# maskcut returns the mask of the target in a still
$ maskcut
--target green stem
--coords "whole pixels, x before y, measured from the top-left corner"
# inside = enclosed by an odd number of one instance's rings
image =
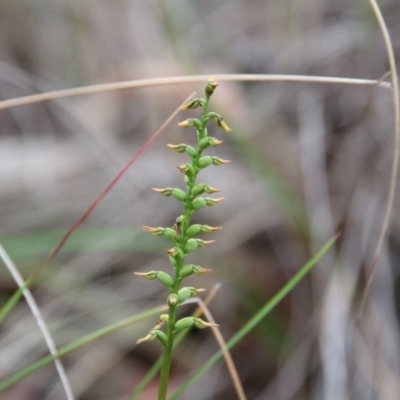
[[[167,330],[167,336],[168,340],[167,344],[164,348],[163,354],[161,371],[160,376],[159,389],[158,400],[166,400],[169,377],[174,341],[174,332],[173,332],[176,316],[176,306],[170,306],[169,311],[169,316]]]
[[[174,327],[176,320],[176,305],[169,305],[169,314],[167,326],[167,343],[164,347],[162,358],[159,386],[158,400],[166,400],[169,378],[170,369],[174,344]],[[198,147],[196,156],[192,161],[192,166],[194,170],[194,175],[189,181],[187,188],[187,201],[184,207],[182,226],[182,230],[177,245],[186,256],[185,249],[188,238],[186,232],[190,225],[191,218],[193,211],[193,207],[192,205],[194,198],[192,194],[193,187],[195,186],[198,173],[200,169],[198,165],[202,152]],[[198,131],[198,142],[204,137],[206,136],[206,130],[208,107],[210,96],[207,96],[205,104],[204,104],[200,129]],[[179,277],[179,270],[183,267],[185,258],[185,256],[178,264],[175,269],[175,275],[174,284],[170,293],[177,294],[180,288],[181,280]]]

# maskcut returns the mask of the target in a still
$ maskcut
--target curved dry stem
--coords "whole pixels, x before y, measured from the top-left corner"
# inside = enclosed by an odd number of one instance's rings
[[[231,355],[224,339],[218,327],[211,327],[212,330],[218,344],[222,352],[235,389],[239,400],[247,400],[237,371]],[[196,298],[196,302],[197,302],[207,320],[212,323],[216,323],[213,317],[206,304],[200,298]]]
[[[93,85],[54,91],[0,101],[0,110],[19,106],[63,98],[118,90],[147,87],[199,82],[207,82],[210,75],[196,75],[192,76],[184,76],[144,79]],[[391,89],[391,83],[375,80],[359,79],[336,77],[310,76],[299,75],[267,74],[223,74],[214,76],[217,81],[258,81],[281,82],[297,82],[318,83],[335,84],[358,85],[376,85],[384,88]]]
[[[50,353],[53,357],[57,357],[58,353],[56,347],[46,323],[40,310],[30,290],[24,287],[25,283],[15,264],[1,244],[0,245],[0,257],[3,261],[12,276],[20,289],[22,289],[22,292],[43,336]],[[75,398],[73,394],[71,386],[62,363],[60,359],[55,358],[54,363],[60,378],[61,383],[63,387],[68,400],[74,400]]]
[[[374,254],[371,270],[368,276],[366,284],[362,296],[358,316],[360,318],[363,312],[372,282],[377,269],[383,246],[388,230],[394,200],[398,170],[399,160],[400,136],[400,105],[398,81],[396,65],[393,48],[389,33],[384,19],[378,5],[375,0],[370,0],[370,2],[382,33],[384,40],[391,72],[393,93],[394,119],[394,149],[388,196],[385,212],[384,219],[376,248]]]

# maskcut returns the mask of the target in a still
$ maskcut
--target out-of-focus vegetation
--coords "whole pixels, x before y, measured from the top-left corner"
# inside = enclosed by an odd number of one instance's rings
[[[233,161],[217,174],[205,170],[201,179],[221,189],[226,199],[224,206],[198,213],[202,223],[225,227],[216,247],[196,253],[192,261],[214,271],[204,278],[202,286],[211,289],[216,282],[223,284],[209,308],[228,341],[337,230],[343,232],[339,243],[302,284],[231,351],[248,399],[325,399],[397,399],[400,387],[398,268],[400,230],[396,201],[389,236],[362,320],[356,320],[353,308],[371,261],[382,221],[388,186],[393,148],[393,124],[391,91],[377,87],[298,83],[221,83],[213,104],[234,131],[229,137],[214,133],[227,144],[217,154]],[[239,73],[294,74],[378,79],[389,70],[384,44],[368,1],[200,1],[8,0],[0,2],[0,100],[51,90],[132,79],[197,74]],[[201,91],[203,84],[182,84],[75,97],[0,111],[0,240],[25,278],[36,268],[75,221],[143,143],[193,90]],[[132,271],[169,270],[163,253],[167,245],[139,231],[140,225],[172,226],[180,211],[178,203],[153,195],[150,187],[181,186],[180,156],[166,149],[166,143],[190,142],[190,134],[171,125],[122,179],[33,284],[32,291],[59,348],[94,331],[164,303],[164,290],[133,276]],[[77,400],[127,399],[162,351],[158,344],[134,345],[156,323],[152,318],[106,337],[62,358]],[[49,353],[27,304],[22,299],[0,327],[0,374],[3,379]],[[210,332],[193,331],[175,354],[170,384],[173,389],[219,350]],[[65,397],[54,364],[49,364],[0,395],[8,400],[57,400]],[[181,399],[234,399],[236,394],[222,361],[188,390]],[[392,39],[396,55],[400,57],[400,3],[388,0],[381,5]],[[16,290],[16,284],[1,263],[0,301],[3,305]],[[143,400],[156,398],[156,379],[142,395]]]

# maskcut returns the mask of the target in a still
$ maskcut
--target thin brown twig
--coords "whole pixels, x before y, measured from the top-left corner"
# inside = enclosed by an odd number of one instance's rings
[[[133,80],[111,83],[93,85],[53,91],[0,101],[0,110],[25,105],[68,97],[85,95],[104,92],[127,89],[188,83],[201,82],[205,82],[209,79],[210,75],[195,75],[193,76],[185,76],[154,78]],[[384,88],[391,89],[391,83],[375,80],[333,77],[272,74],[222,74],[213,76],[219,81],[258,81],[281,82],[299,82],[354,85],[377,85]]]
[[[221,350],[230,375],[236,392],[239,400],[246,400],[246,396],[243,387],[241,383],[240,378],[234,363],[231,355],[226,345],[226,343],[218,327],[211,327],[212,331]],[[209,322],[216,323],[210,311],[204,301],[199,298],[193,298],[192,300],[196,302],[199,306],[202,312]]]
[[[377,270],[379,261],[388,230],[391,214],[393,207],[398,171],[400,146],[400,102],[398,81],[396,65],[393,47],[386,24],[376,0],[369,0],[383,36],[388,58],[392,80],[394,116],[394,144],[393,157],[388,196],[385,212],[384,219],[377,244],[375,250],[371,269],[364,288],[358,313],[358,318],[361,318],[374,276]]]

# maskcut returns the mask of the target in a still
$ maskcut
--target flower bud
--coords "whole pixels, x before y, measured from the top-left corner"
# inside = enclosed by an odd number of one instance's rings
[[[138,272],[134,272],[134,275],[140,276],[148,280],[153,280],[157,278],[158,271],[151,271],[146,273]]]
[[[151,330],[146,336],[142,338],[137,340],[136,343],[139,344],[146,341],[153,341],[157,336],[156,330]],[[194,325],[194,320],[193,323]]]
[[[205,184],[196,184],[192,189],[191,193],[193,196],[197,196],[203,194],[205,190]]]
[[[203,157],[199,160],[198,165],[201,168],[205,168],[209,166],[213,161],[212,157],[208,156],[204,156],[206,157]]]
[[[179,299],[178,295],[177,295],[173,293],[169,295],[167,301],[168,305],[173,306],[177,305],[179,301]]]
[[[178,330],[186,329],[190,328],[194,326],[195,321],[193,317],[186,317],[177,321],[174,326],[175,331],[180,331]]]
[[[191,146],[187,145],[185,150],[187,154],[188,154],[190,158],[194,159],[197,155],[198,154],[196,150]]]
[[[206,206],[207,204],[207,203],[206,199],[202,197],[197,197],[199,198],[194,199],[192,203],[192,209],[196,211]]]
[[[186,301],[186,300],[192,296],[192,292],[190,288],[186,287],[184,287],[178,291],[178,295],[177,295],[179,303],[180,304],[181,304]]]
[[[143,225],[142,226],[143,230],[152,234],[155,236],[162,236],[164,232],[165,228],[159,227],[155,228]]]
[[[177,168],[183,173],[187,176],[189,177],[193,177],[195,174],[193,167],[191,164],[186,164],[188,163],[184,164],[183,164],[178,167]]]
[[[152,188],[152,190],[163,195],[163,196],[168,197],[172,195],[173,188],[163,188],[165,189]]]
[[[213,77],[211,77],[208,82],[205,88],[205,93],[207,97],[209,97],[213,94],[215,90],[218,85],[217,81],[216,83]]]
[[[205,241],[201,239],[194,239],[192,240],[196,240],[197,243],[199,248],[204,248],[206,245],[211,244],[215,242],[215,240]]]
[[[176,199],[181,202],[184,202],[187,198],[187,194],[182,190],[178,188],[174,188],[172,191],[172,196]]]
[[[182,250],[176,247],[170,248],[172,249],[167,250],[167,254],[171,257],[176,260],[180,260],[183,259],[183,255]]]
[[[218,114],[214,112],[211,112],[207,114],[207,118],[210,119],[212,119],[214,123],[226,132],[230,132],[231,130],[227,124],[226,124],[221,115]]]
[[[193,264],[188,264],[190,265],[185,265],[179,272],[179,278],[183,279],[193,274],[195,269],[195,265]]]
[[[214,194],[212,193],[220,192],[220,190],[213,187],[209,185],[205,185],[204,188],[204,192],[208,194]]]
[[[167,346],[168,344],[168,340],[167,336],[163,331],[157,330],[156,331],[157,339],[160,341],[163,346]]]
[[[187,103],[182,106],[181,105],[181,110],[195,109],[199,107],[201,107],[205,104],[205,100],[201,98],[196,98],[194,99],[188,103]]]
[[[179,153],[184,153],[186,149],[187,145],[183,143],[177,145],[167,144],[167,148],[168,147],[178,152]]]
[[[157,278],[161,283],[170,288],[171,287],[173,286],[174,282],[173,278],[168,274],[162,271],[159,271],[157,274]]]
[[[224,142],[212,137],[206,136],[207,137],[203,137],[199,142],[199,149],[203,151],[204,150],[210,146],[215,147],[216,147]]]
[[[213,165],[218,166],[231,162],[230,160],[225,160],[218,157],[214,157],[216,156],[210,158],[212,158],[212,163]]]
[[[196,296],[200,293],[205,291],[207,289],[201,288],[188,287],[188,289],[189,289],[191,293],[191,297],[195,297]]]
[[[198,243],[196,239],[190,239],[186,242],[185,249],[186,254],[193,252],[198,246]]]
[[[199,276],[210,273],[212,271],[211,269],[207,269],[203,268],[198,265],[197,265],[193,267],[193,273]]]
[[[164,231],[164,236],[174,243],[176,242],[177,233],[174,229],[170,228],[165,228]]]
[[[201,233],[212,233],[218,230],[220,230],[223,228],[221,227],[213,227],[206,225],[201,225]]]
[[[220,325],[213,323],[207,322],[199,318],[193,318],[194,320],[194,324],[197,328],[202,329],[209,327],[217,327]]]
[[[201,123],[198,119],[194,118],[189,118],[185,120],[179,123],[178,122],[178,126],[187,128],[190,127],[194,126],[199,129],[201,127]]]
[[[186,231],[186,235],[189,236],[195,236],[202,232],[202,225],[198,224],[193,224],[195,225],[191,225]]]
[[[207,206],[213,206],[220,202],[224,200],[226,198],[204,198],[205,201]]]

